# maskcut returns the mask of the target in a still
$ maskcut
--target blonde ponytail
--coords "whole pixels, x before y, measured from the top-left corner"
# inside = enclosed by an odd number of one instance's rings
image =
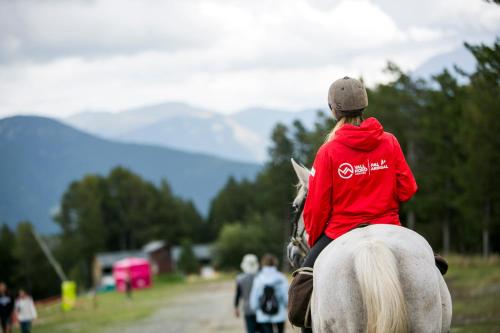
[[[325,144],[326,143],[333,140],[338,129],[339,129],[345,124],[351,124],[359,127],[363,120],[363,116],[356,116],[354,117],[343,117],[338,120],[336,124],[333,128],[327,135],[325,140]]]

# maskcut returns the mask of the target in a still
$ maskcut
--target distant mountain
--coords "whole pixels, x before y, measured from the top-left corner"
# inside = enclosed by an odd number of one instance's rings
[[[253,178],[261,167],[256,164],[235,162],[200,154],[188,153],[157,146],[119,143],[95,137],[48,118],[25,116],[0,119],[0,222],[6,222],[12,225],[23,219],[30,219],[42,232],[51,232],[56,230],[56,225],[51,222],[50,212],[57,208],[63,193],[71,181],[77,180],[86,174],[93,173],[106,174],[114,167],[119,165],[129,168],[146,179],[158,183],[162,178],[166,178],[175,193],[183,197],[193,199],[196,205],[203,213],[207,212],[210,201],[226,181],[229,176]]]
[[[169,102],[171,103],[165,103],[136,108],[116,113],[101,111],[87,111],[72,116],[62,121],[92,134],[97,134],[103,137],[112,138],[119,136],[123,136],[125,133],[134,131],[157,122],[180,116],[208,118],[215,114],[207,109],[195,108],[183,103]]]
[[[307,126],[312,126],[316,113],[313,109],[301,112],[290,112],[261,108],[247,109],[232,115],[226,115],[205,109],[195,107],[180,103],[165,103],[116,113],[96,112],[84,112],[62,120],[75,127],[100,136],[126,142],[155,144],[195,152],[199,152],[240,161],[255,162],[263,162],[266,158],[272,129],[279,122],[289,125],[296,119],[300,120]]]
[[[241,126],[237,123],[228,118],[221,115],[215,115],[205,118],[195,117],[187,115],[165,119],[129,132],[123,134],[115,137],[120,141],[153,144],[174,148],[186,151],[206,153],[234,160],[245,161],[262,161],[265,157],[265,152],[261,148],[266,146],[267,140],[264,138]]]
[[[456,65],[467,72],[472,72],[475,67],[475,60],[471,53],[464,47],[462,47],[449,52],[439,54],[429,59],[418,67],[412,72],[412,76],[425,78],[427,79],[434,75],[441,73],[446,68],[450,73],[455,74],[454,65]]]
[[[228,116],[238,123],[257,134],[264,137],[269,138],[273,128],[278,123],[282,123],[288,125],[292,124],[296,120],[300,120],[305,126],[311,126],[316,118],[317,110],[312,109],[299,112],[289,112],[265,108],[249,108]]]

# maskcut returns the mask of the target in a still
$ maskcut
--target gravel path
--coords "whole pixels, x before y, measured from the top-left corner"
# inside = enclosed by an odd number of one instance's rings
[[[148,318],[140,321],[133,325],[115,327],[108,333],[195,333],[244,332],[243,319],[234,318],[232,305],[234,289],[234,283],[225,281],[199,285],[193,285],[193,288],[186,292],[169,299],[162,305],[158,311]],[[288,327],[287,332],[288,333],[293,331]]]

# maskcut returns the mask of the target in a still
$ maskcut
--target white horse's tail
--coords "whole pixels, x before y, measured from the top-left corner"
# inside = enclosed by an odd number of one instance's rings
[[[364,305],[365,305],[367,317],[367,333],[399,333],[408,332],[408,320],[405,300],[398,275],[398,269],[395,256],[391,251],[382,241],[370,241],[362,242],[356,251],[354,258],[354,266],[356,275],[359,282]]]

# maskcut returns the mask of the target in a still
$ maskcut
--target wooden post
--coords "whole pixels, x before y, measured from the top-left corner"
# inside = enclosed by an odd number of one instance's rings
[[[491,216],[491,203],[489,198],[488,198],[485,205],[484,210],[483,230],[482,231],[482,245],[483,249],[482,250],[483,257],[488,257],[489,255],[490,250],[489,239],[489,228]]]

